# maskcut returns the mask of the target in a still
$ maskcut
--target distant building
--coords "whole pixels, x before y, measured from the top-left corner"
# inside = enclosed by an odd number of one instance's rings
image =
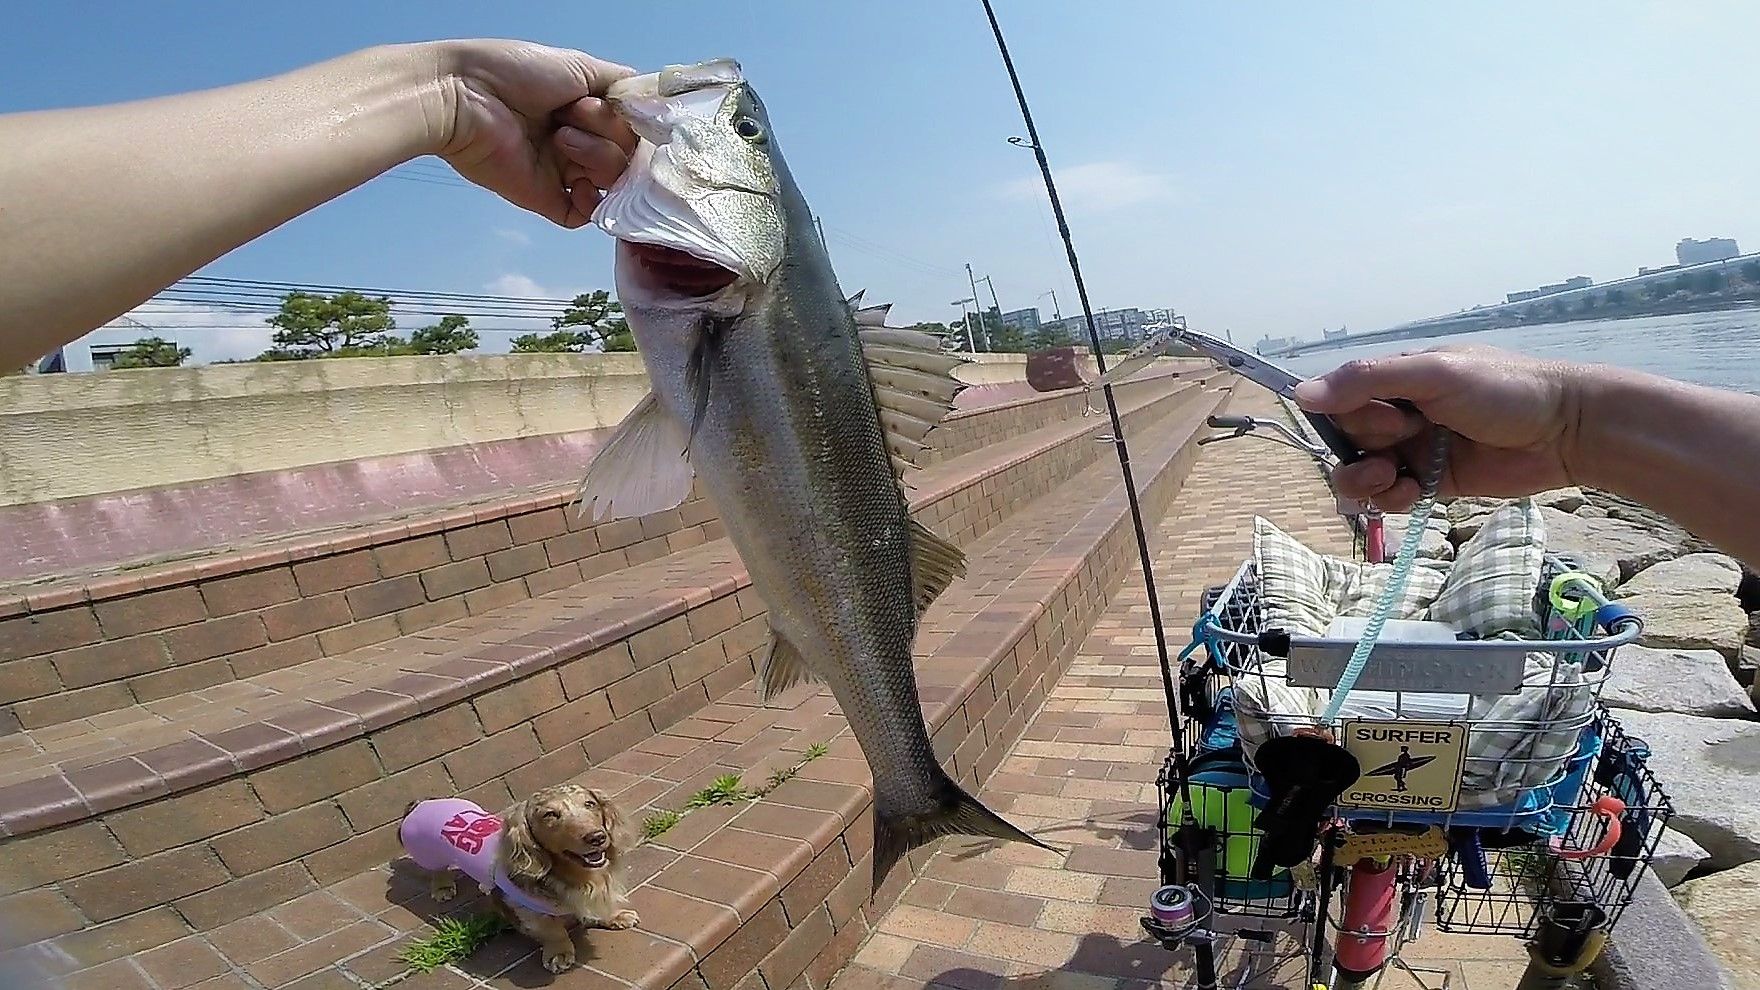
[[[1294,341],[1288,336],[1273,337],[1265,335],[1255,346],[1256,351],[1261,354],[1270,354],[1287,348],[1293,345]]]
[[[1342,327],[1337,330],[1322,329],[1322,340],[1332,340],[1344,338],[1348,335],[1348,329]]]
[[[1680,265],[1692,265],[1720,261],[1735,257],[1740,253],[1736,241],[1728,238],[1710,238],[1702,241],[1689,238],[1684,238],[1676,244],[1676,256]]]
[[[1585,276],[1576,276],[1562,282],[1539,286],[1538,294],[1543,296],[1577,289],[1586,288],[1593,284],[1592,280]]]
[[[1674,270],[1683,266],[1676,264],[1656,267],[1639,267],[1637,274],[1640,276],[1661,272]]]
[[[1041,326],[1039,312],[1036,307],[1011,311],[1001,314],[1001,321],[1004,326],[1026,332],[1034,332],[1039,330]]]
[[[133,343],[126,344],[95,344],[90,346],[89,350],[93,371],[105,371],[112,370],[116,361],[120,356],[133,348]]]
[[[1589,277],[1579,275],[1558,283],[1543,285],[1535,289],[1512,292],[1506,295],[1506,303],[1516,303],[1562,292],[1590,287],[1594,282]]]

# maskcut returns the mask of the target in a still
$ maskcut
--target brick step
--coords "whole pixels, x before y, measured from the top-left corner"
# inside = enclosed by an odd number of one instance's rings
[[[553,978],[542,971],[528,939],[501,935],[457,966],[400,982],[413,990],[546,985],[561,990],[633,987],[681,990],[823,990],[933,852],[932,846],[907,858],[872,900],[872,777],[830,694],[811,686],[798,688],[765,707],[746,686],[576,778],[610,793],[631,814],[674,808],[722,774],[755,782],[798,762],[811,745],[826,741],[830,751],[756,803],[700,809],[630,855],[632,898],[644,920],[635,932],[584,931],[583,967]],[[936,750],[955,775],[974,790],[996,768],[1073,658],[1124,573],[1135,568],[1135,542],[1117,473],[1095,470],[1067,482],[970,545],[972,568],[925,616],[916,661]],[[398,976],[401,948],[442,916],[473,913],[481,901],[435,904],[401,858],[308,895],[281,908],[178,943],[186,951],[218,954],[260,985],[371,985]],[[1226,394],[1209,393],[1158,422],[1134,431],[1133,464],[1147,517],[1160,518],[1193,463],[1204,416],[1226,403]],[[304,946],[290,933],[313,917],[325,918]]]
[[[746,580],[729,543],[720,541],[397,639],[150,703],[52,723],[0,739],[6,769],[0,772],[0,821],[15,834],[114,809],[216,779],[237,767],[267,766],[499,687],[518,678],[571,662],[603,671],[604,684],[570,686],[569,695],[604,691],[600,715],[619,722],[659,706],[633,723],[590,726],[613,753],[655,719],[665,724],[724,685],[720,680],[688,693],[681,688],[700,679],[740,677],[714,661],[750,671],[749,655],[763,643],[762,605],[749,593],[737,600]],[[1100,452],[1087,437],[1106,421],[1095,419],[1050,427],[920,473],[911,503],[922,521],[962,544],[990,530],[1004,515],[1071,476]],[[1123,409],[1128,420],[1144,420],[1185,399],[1190,389],[1179,389]],[[649,699],[664,678],[647,668],[683,662],[697,675],[666,684],[665,698]],[[38,795],[59,772],[80,794],[46,806]],[[622,668],[589,653],[621,647],[631,658]],[[23,797],[11,799],[8,787],[23,788]]]
[[[56,586],[0,601],[0,740],[10,733],[149,704],[415,633],[701,545],[723,535],[711,503],[695,496],[676,510],[591,527],[564,512],[572,489],[518,497],[325,535],[79,584]],[[1068,394],[1052,393],[1036,400],[963,410],[947,431],[956,444],[1009,428],[1013,437],[1081,412]],[[1121,402],[1165,392],[1175,384],[1170,377],[1147,377],[1121,388]]]
[[[395,856],[394,818],[409,798],[425,793],[465,791],[489,807],[640,744],[751,677],[750,654],[764,639],[761,612],[730,549],[721,541],[399,641],[428,651],[398,656],[391,643],[363,649],[356,669],[394,675],[367,687],[328,660],[311,663],[287,687],[310,693],[321,677],[343,694],[320,704],[301,700],[262,715],[249,697],[230,699],[224,724],[167,744],[65,760],[0,790],[0,812],[12,834],[0,862],[0,914],[42,907],[50,921],[30,930],[56,948],[153,945],[189,930],[209,930]],[[931,514],[943,503],[970,540],[993,527],[1001,515],[974,510],[987,482],[1018,495],[1051,470],[1051,460],[1016,451],[957,489],[945,483],[955,463],[924,473],[927,491],[914,501]],[[1187,387],[1141,403],[1129,413],[1133,422],[1154,425],[1149,413],[1175,414],[1207,399]],[[1106,422],[1095,418],[1044,449],[1102,450],[1088,438]],[[925,698],[945,688],[925,673]],[[449,631],[472,637],[469,648],[445,638]],[[98,730],[68,723],[69,739]],[[185,712],[176,724],[187,729],[196,717]]]

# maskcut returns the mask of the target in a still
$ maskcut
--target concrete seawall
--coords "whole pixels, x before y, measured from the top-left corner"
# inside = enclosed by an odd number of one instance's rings
[[[0,378],[0,507],[173,485],[312,465],[523,438],[594,430],[613,425],[638,401],[648,385],[640,360],[635,354],[535,354],[519,355],[365,358]],[[1025,355],[983,353],[961,375],[976,386],[1023,380]]]

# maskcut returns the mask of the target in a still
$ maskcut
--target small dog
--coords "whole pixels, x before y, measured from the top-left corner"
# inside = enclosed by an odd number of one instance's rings
[[[589,926],[618,930],[632,928],[640,922],[624,887],[621,858],[632,843],[623,814],[598,791],[567,784],[540,789],[496,818],[471,801],[455,798],[420,800],[408,806],[398,834],[406,853],[429,874],[431,897],[446,902],[456,894],[455,870],[471,875],[503,916],[540,944],[546,970],[560,974],[574,965],[577,954],[568,930],[570,918]]]

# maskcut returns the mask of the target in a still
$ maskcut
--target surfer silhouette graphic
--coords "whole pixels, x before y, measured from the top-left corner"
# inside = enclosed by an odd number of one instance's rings
[[[1411,771],[1433,762],[1438,757],[1434,756],[1413,757],[1409,752],[1409,747],[1401,745],[1399,758],[1368,772],[1365,776],[1393,776],[1396,793],[1407,791],[1407,776]]]

